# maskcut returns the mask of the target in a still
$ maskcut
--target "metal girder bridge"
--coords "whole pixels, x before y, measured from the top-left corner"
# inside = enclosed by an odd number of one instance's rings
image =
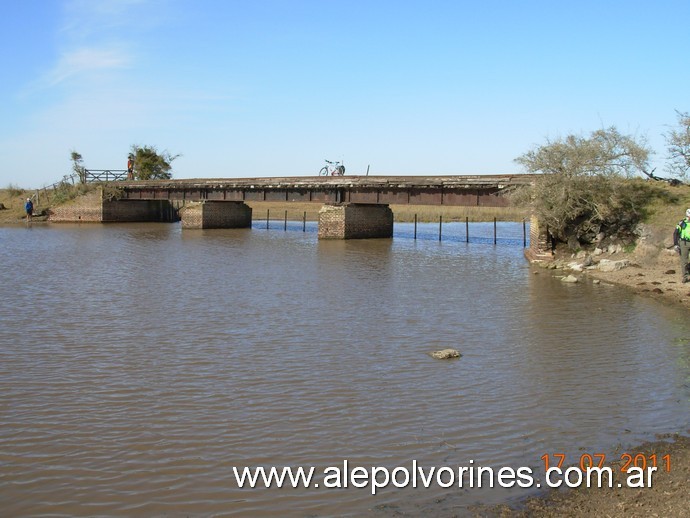
[[[185,202],[222,201],[249,201],[379,204],[399,204],[500,207],[509,205],[504,194],[518,187],[533,182],[534,175],[520,174],[516,175],[409,176],[361,176],[209,179],[191,179],[144,181],[118,181],[117,185],[123,194],[121,199],[136,200],[164,200]]]

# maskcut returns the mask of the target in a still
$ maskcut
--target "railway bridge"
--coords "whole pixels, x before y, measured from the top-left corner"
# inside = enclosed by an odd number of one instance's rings
[[[444,205],[500,207],[508,204],[505,193],[512,188],[530,182],[532,178],[528,175],[476,175],[472,176],[359,176],[176,180],[147,182],[123,182],[118,186],[123,192],[121,200],[133,201],[146,200],[165,201],[184,206],[181,215],[183,228],[222,228],[251,226],[251,208],[244,202],[309,202],[321,204],[319,223],[319,238],[341,238],[391,237],[392,233],[392,214],[389,204]]]
[[[376,176],[292,177],[188,179],[145,181],[118,181],[107,183],[97,207],[89,207],[82,213],[60,214],[56,212],[51,219],[55,221],[139,221],[166,220],[179,213],[183,228],[238,228],[251,226],[252,210],[245,202],[307,202],[320,203],[318,239],[339,239],[391,237],[393,230],[393,215],[390,204],[502,207],[508,205],[507,192],[533,181],[534,175],[511,175],[398,176]]]

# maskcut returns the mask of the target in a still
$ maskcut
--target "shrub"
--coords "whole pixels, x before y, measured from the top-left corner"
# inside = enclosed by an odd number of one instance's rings
[[[616,236],[623,241],[634,240],[634,228],[647,215],[647,206],[657,197],[666,194],[660,187],[634,176],[647,168],[649,151],[644,143],[619,133],[614,127],[593,132],[589,138],[573,136],[549,142],[515,159],[530,173],[541,173],[530,187],[518,190],[513,196],[513,203],[529,207],[555,240],[568,243],[572,248],[593,242],[599,233]]]

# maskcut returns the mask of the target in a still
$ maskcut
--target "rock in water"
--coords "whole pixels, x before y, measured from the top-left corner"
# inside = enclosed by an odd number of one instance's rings
[[[430,353],[431,356],[436,359],[448,359],[457,358],[462,355],[456,350],[452,349],[442,349],[444,350],[435,351]]]

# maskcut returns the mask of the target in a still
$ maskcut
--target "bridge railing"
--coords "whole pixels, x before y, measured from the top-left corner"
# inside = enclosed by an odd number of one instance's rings
[[[127,170],[118,170],[114,169],[108,170],[92,170],[84,169],[83,183],[98,182],[123,181],[127,180]]]

